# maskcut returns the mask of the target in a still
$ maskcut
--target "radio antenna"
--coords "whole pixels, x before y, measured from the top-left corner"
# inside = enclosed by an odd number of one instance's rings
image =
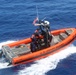
[[[36,6],[36,11],[38,20],[39,20],[38,9],[37,4]]]

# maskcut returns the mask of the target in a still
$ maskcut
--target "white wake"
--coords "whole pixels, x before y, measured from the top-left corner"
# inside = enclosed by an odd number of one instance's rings
[[[65,58],[74,53],[76,53],[76,47],[74,45],[70,45],[69,47],[53,55],[43,59],[36,61],[35,60],[35,64],[30,65],[32,66],[27,67],[27,66],[23,69],[19,71],[19,75],[46,75],[47,72],[56,68],[58,63],[59,62],[61,62],[59,61]]]

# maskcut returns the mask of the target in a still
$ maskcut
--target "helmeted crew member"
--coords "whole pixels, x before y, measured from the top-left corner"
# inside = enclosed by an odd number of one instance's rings
[[[49,21],[44,21],[42,26],[39,26],[43,28],[41,28],[42,34],[44,37],[45,46],[47,47],[50,46],[50,41],[51,43],[52,35],[51,37],[49,30],[50,32],[50,25]]]
[[[39,20],[37,24],[36,21],[39,19],[36,19],[33,24],[36,26],[39,26],[40,29],[42,34],[44,37],[45,46],[48,47],[49,44],[48,41],[49,43],[52,39],[52,35],[51,37],[49,30],[50,32],[50,26],[48,25],[50,25],[49,21],[43,21]]]

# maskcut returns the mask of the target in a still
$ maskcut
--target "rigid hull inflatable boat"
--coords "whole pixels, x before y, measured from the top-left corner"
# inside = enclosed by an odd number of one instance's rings
[[[51,43],[50,42],[50,47],[41,49],[34,52],[31,52],[30,45],[28,45],[32,42],[31,38],[27,38],[19,41],[17,41],[13,43],[7,44],[2,46],[2,50],[3,54],[8,61],[11,65],[17,65],[31,62],[39,59],[44,58],[48,56],[58,52],[58,51],[63,50],[61,49],[72,43],[76,38],[76,29],[74,28],[67,28],[65,29],[56,30],[49,32],[53,35],[52,38],[53,36]]]

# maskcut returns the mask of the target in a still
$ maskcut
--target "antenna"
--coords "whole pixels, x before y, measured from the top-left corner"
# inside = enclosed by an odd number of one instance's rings
[[[37,17],[39,21],[38,9],[36,4],[36,7]]]

